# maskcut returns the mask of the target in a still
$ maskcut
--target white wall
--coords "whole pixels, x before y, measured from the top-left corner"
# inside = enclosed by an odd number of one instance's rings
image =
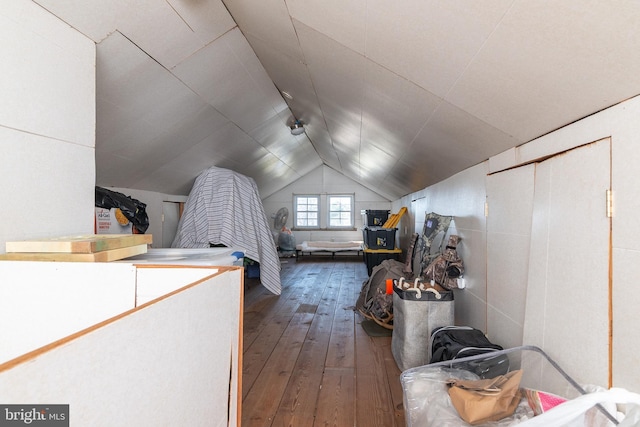
[[[457,251],[464,260],[466,291],[456,293],[456,324],[471,325],[486,331],[486,223],[484,212],[486,185],[487,163],[482,163],[466,170],[446,180],[418,192],[409,195],[393,203],[392,212],[405,205],[409,210],[409,215],[401,219],[401,244],[405,241],[405,237],[414,232],[421,233],[424,223],[425,214],[431,212],[455,217],[449,228],[448,234],[458,234],[461,238]],[[406,250],[406,243],[401,247]]]
[[[3,184],[0,188],[0,252],[5,252],[5,241],[75,234],[93,233],[93,215],[95,172],[94,148],[95,138],[95,46],[93,42],[30,1],[16,0],[3,0],[0,12],[0,58],[3,66],[0,75],[0,151],[0,179]]]
[[[487,331],[487,318],[498,319],[502,315],[495,306],[487,303],[487,292],[491,293],[493,283],[487,283],[487,229],[483,206],[487,195],[486,175],[607,137],[611,137],[612,160],[611,164],[614,207],[612,223],[612,298],[613,340],[611,365],[612,385],[636,391],[640,390],[640,326],[636,323],[638,301],[640,301],[640,253],[640,216],[640,187],[638,181],[640,122],[636,119],[640,114],[640,97],[636,97],[519,147],[507,151],[435,185],[393,202],[392,211],[402,206],[412,206],[411,219],[403,223],[420,232],[423,224],[425,211],[455,216],[455,225],[452,231],[462,236],[459,252],[465,263],[466,290],[456,290],[456,323],[474,326]],[[590,351],[579,344],[588,341],[579,336],[568,336],[563,348],[543,348],[563,366],[571,366],[572,352]],[[502,336],[500,344],[511,346],[522,336],[522,330],[515,330],[511,323],[506,337],[503,330],[498,332],[489,330],[489,336]],[[527,271],[516,272],[507,260],[529,256],[523,253],[507,256],[502,266],[506,270],[512,270],[514,277],[527,277]],[[573,287],[578,294],[584,287],[567,277],[565,285]],[[529,251],[528,245],[517,245],[514,251]],[[595,202],[594,209],[605,210],[604,203]],[[572,301],[566,301],[566,310],[576,309]],[[595,367],[581,366],[578,370],[588,372]],[[491,254],[493,268],[500,268],[499,264]],[[530,215],[518,210],[511,215]],[[609,342],[601,342],[599,346],[608,347]],[[500,327],[499,322],[494,322],[492,328]],[[529,268],[521,263],[520,270]],[[567,242],[569,251],[572,242]],[[573,372],[577,377],[582,372]],[[522,287],[521,282],[513,285]]]
[[[293,230],[298,243],[307,240],[341,241],[362,240],[363,218],[360,214],[361,210],[391,210],[391,202],[385,198],[326,166],[320,166],[303,177],[263,200],[265,212],[272,225],[273,221],[272,216],[282,207],[286,207],[289,211],[289,218],[286,226],[291,229],[293,225],[293,194],[327,194],[336,193],[355,194],[355,230],[349,231],[316,230],[312,231]]]

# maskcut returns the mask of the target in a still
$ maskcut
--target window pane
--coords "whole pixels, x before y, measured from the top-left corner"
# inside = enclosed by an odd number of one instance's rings
[[[318,214],[319,196],[295,196],[295,227],[318,227]]]
[[[328,200],[329,204],[329,227],[352,227],[353,225],[352,215],[353,205],[353,196],[329,196]]]

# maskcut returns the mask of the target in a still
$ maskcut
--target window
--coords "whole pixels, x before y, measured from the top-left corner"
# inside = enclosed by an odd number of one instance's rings
[[[312,195],[293,194],[294,216],[293,229],[315,229],[319,230],[334,229],[351,229],[355,226],[354,215],[354,194],[310,194]]]
[[[328,226],[331,228],[335,227],[344,228],[353,227],[354,223],[353,207],[354,201],[354,197],[351,195],[328,195],[329,217]]]
[[[319,221],[319,196],[315,195],[299,195],[294,197],[295,205],[295,228],[317,228],[320,226]]]

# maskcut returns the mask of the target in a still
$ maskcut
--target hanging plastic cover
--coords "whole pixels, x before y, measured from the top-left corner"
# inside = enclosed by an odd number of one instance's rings
[[[149,226],[149,220],[146,211],[146,204],[121,193],[95,186],[95,206],[107,209],[118,208],[131,223],[137,234],[144,234]]]

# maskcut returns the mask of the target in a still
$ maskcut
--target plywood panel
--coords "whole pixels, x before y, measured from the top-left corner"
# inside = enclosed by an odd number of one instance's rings
[[[142,244],[133,246],[116,249],[106,250],[94,253],[74,253],[36,252],[22,253],[20,252],[8,253],[0,255],[0,260],[36,261],[80,262],[107,262],[119,260],[137,255],[143,254],[147,252],[147,244]]]
[[[44,239],[22,241],[6,242],[6,252],[44,252],[67,253],[93,253],[102,251],[122,248],[126,247],[153,243],[152,235],[146,234],[111,234],[97,235],[86,235],[66,236]]]

